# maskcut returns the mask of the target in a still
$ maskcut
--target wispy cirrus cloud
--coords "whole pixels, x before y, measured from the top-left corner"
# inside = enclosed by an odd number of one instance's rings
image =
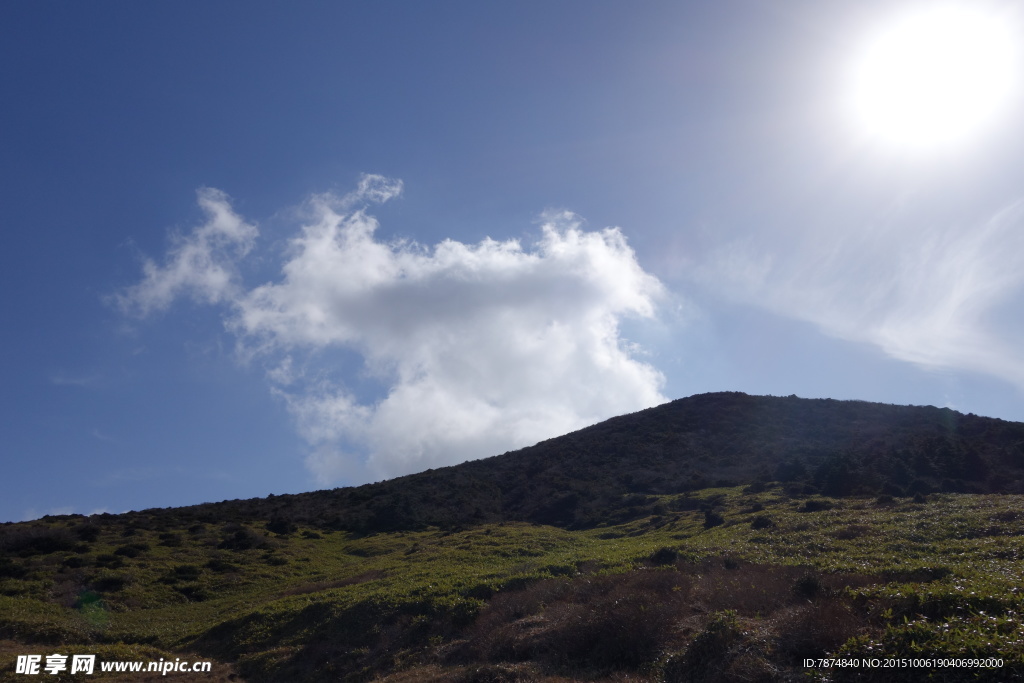
[[[719,248],[696,272],[698,280],[727,296],[813,323],[835,337],[874,344],[895,358],[931,368],[948,368],[985,373],[1024,387],[1024,355],[1012,340],[1014,332],[1007,324],[1015,316],[999,315],[1000,309],[1024,294],[1024,201],[1017,201],[972,226],[908,226],[881,224],[856,232],[818,233],[815,239],[781,246],[739,241]]]
[[[652,318],[664,289],[658,280],[641,268],[620,229],[587,231],[572,212],[553,212],[542,216],[541,238],[534,244],[486,239],[471,245],[447,239],[433,246],[376,239],[377,221],[367,213],[368,203],[391,200],[401,194],[401,183],[379,176],[364,176],[357,190],[345,196],[319,195],[307,202],[304,222],[284,253],[280,279],[251,288],[224,288],[222,298],[207,296],[199,300],[228,303],[224,318],[245,357],[265,359],[272,391],[282,397],[312,450],[307,463],[321,483],[391,476],[495,454],[570,431],[611,416],[661,403],[663,377],[654,367],[637,359],[634,348],[619,333],[623,317]],[[382,398],[360,396],[330,365],[331,351],[357,352],[363,363],[362,373],[383,387]],[[154,289],[188,295],[187,286]],[[205,244],[198,236],[189,236],[186,243]]]

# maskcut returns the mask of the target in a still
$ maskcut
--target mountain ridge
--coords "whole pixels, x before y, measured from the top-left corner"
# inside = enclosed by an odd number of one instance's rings
[[[715,392],[695,395],[605,421],[515,451],[360,486],[126,513],[185,516],[201,521],[267,519],[279,529],[302,525],[362,533],[422,529],[432,526],[448,528],[504,521],[519,521],[579,529],[651,514],[650,496],[685,493],[713,486],[760,485],[777,480],[793,495],[820,493],[833,496],[910,495],[934,492],[995,493],[1024,492],[1024,423],[959,413],[948,408],[891,405],[864,401],[747,395],[741,392]]]

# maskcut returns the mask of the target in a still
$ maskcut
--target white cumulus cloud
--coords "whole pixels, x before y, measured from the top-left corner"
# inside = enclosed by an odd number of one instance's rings
[[[216,303],[227,300],[238,293],[238,277],[235,265],[236,260],[248,254],[254,245],[258,232],[255,226],[247,223],[234,212],[226,193],[210,188],[202,188],[197,192],[199,205],[206,215],[206,222],[196,228],[187,236],[177,234],[172,237],[172,245],[162,266],[147,258],[143,263],[144,279],[117,297],[117,303],[124,312],[144,316],[154,311],[166,309],[177,296],[186,295],[199,302]]]
[[[579,218],[568,211],[544,214],[540,238],[534,244],[486,239],[471,245],[447,239],[430,247],[411,242],[387,242],[376,239],[377,220],[366,213],[366,202],[390,200],[401,192],[401,184],[378,176],[364,176],[357,191],[347,196],[319,195],[309,202],[306,221],[286,249],[279,279],[254,287],[219,290],[230,299],[225,319],[245,355],[267,359],[272,390],[284,399],[302,436],[312,445],[307,464],[322,484],[392,476],[492,455],[550,438],[612,416],[662,403],[663,376],[652,366],[635,358],[637,348],[619,334],[623,317],[653,318],[663,289],[658,279],[642,270],[619,228],[585,231]],[[371,399],[354,387],[353,376],[331,371],[331,355],[339,351],[360,355],[362,379],[372,378],[383,390]]]

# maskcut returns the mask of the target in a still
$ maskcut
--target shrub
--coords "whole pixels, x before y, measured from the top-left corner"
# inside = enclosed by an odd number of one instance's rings
[[[236,524],[226,525],[224,531],[227,533],[217,547],[222,549],[239,550],[244,550],[258,548],[262,548],[267,546],[267,539],[263,536],[248,527]]]
[[[173,574],[178,580],[189,581],[197,580],[201,574],[201,568],[195,565],[187,564],[178,565],[173,568]]]
[[[541,661],[555,667],[620,670],[636,668],[653,661],[673,636],[673,627],[689,596],[690,579],[676,571],[648,570],[624,574],[563,580],[553,579],[540,581],[521,591],[497,594],[481,613],[472,630],[469,647],[487,661]]]
[[[124,560],[119,556],[114,554],[106,553],[98,555],[95,559],[95,566],[100,567],[114,569],[124,566]]]
[[[672,501],[671,507],[678,511],[683,511],[698,510],[702,508],[705,503],[703,499],[693,497],[689,494],[685,494],[677,497]]]
[[[721,525],[726,521],[723,516],[713,510],[706,510],[703,526],[706,529]]]
[[[151,548],[147,543],[130,543],[117,548],[114,552],[115,555],[119,555],[131,558],[137,557]]]
[[[22,578],[26,575],[27,571],[23,566],[5,557],[0,557],[0,578],[11,578],[18,579]]]
[[[831,501],[820,499],[812,499],[806,501],[798,510],[798,512],[806,513],[822,511],[831,509],[834,505]]]
[[[218,559],[213,559],[206,563],[205,567],[213,572],[222,573],[235,571],[239,570],[237,566],[228,562]]]
[[[821,592],[822,588],[821,582],[817,576],[812,574],[806,574],[798,579],[793,585],[792,590],[794,594],[801,598],[808,599],[813,599]]]
[[[167,547],[181,547],[183,544],[183,540],[180,534],[171,532],[159,533],[160,544]]]
[[[866,616],[858,614],[848,605],[834,598],[825,598],[814,603],[809,603],[786,612],[778,620],[776,626],[777,651],[785,664],[798,665],[803,658],[825,656],[864,630],[868,624]]]
[[[131,583],[131,578],[123,574],[105,574],[95,579],[92,583],[93,589],[98,592],[116,592],[121,590]]]
[[[267,530],[273,533],[281,535],[286,535],[292,533],[297,529],[296,525],[286,518],[280,517],[274,517],[266,525]]]
[[[649,563],[656,565],[664,565],[673,564],[677,561],[679,554],[676,549],[668,547],[663,547],[652,553],[649,559]]]
[[[793,583],[807,571],[799,567],[791,567],[749,564],[737,565],[732,570],[726,567],[723,560],[708,560],[701,566],[693,568],[698,573],[693,584],[693,599],[705,605],[709,611],[731,610],[746,616],[752,616],[768,614],[794,601],[794,596],[791,590]]]
[[[25,557],[48,554],[55,552],[73,550],[76,545],[76,539],[68,529],[61,527],[52,527],[40,525],[13,525],[0,531],[0,552]]]
[[[194,585],[186,585],[184,586],[175,586],[174,590],[193,602],[199,602],[209,599],[210,595],[202,586]]]
[[[736,613],[729,610],[713,614],[703,629],[692,641],[681,655],[670,658],[664,666],[663,679],[666,683],[687,683],[719,679],[728,666],[732,649],[743,639],[743,634],[739,626]]]

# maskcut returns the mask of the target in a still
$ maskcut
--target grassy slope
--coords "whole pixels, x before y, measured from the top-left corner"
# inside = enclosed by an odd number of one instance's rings
[[[783,481],[789,491],[838,496],[912,496],[918,493],[1024,493],[1024,424],[968,415],[927,406],[894,406],[867,402],[749,396],[741,393],[716,393],[690,397],[620,417],[511,453],[357,487],[179,508],[160,513],[172,525],[234,520],[273,519],[298,525],[367,533],[516,521],[578,529],[652,515],[654,507],[635,504],[643,497],[772,480]]]
[[[231,662],[246,680],[520,680],[706,680],[726,679],[783,680],[802,675],[801,658],[845,651],[857,656],[996,656],[1005,659],[1003,670],[977,672],[982,680],[1008,680],[1024,674],[1024,648],[1020,627],[1024,519],[1019,495],[933,494],[924,502],[845,498],[806,512],[808,499],[789,497],[778,485],[756,494],[732,487],[643,500],[653,514],[622,524],[575,531],[525,523],[487,524],[460,530],[429,529],[370,535],[300,528],[283,535],[267,532],[264,524],[197,523],[184,530],[148,524],[144,515],[98,518],[63,517],[4,527],[7,559],[0,560],[0,673],[0,680],[28,680],[12,674],[15,653],[86,652],[127,659],[184,656],[216,659],[215,674],[227,676]],[[874,670],[874,680],[908,680],[906,672]],[[835,671],[837,681],[857,676],[857,671]],[[942,673],[963,680],[964,670]]]

